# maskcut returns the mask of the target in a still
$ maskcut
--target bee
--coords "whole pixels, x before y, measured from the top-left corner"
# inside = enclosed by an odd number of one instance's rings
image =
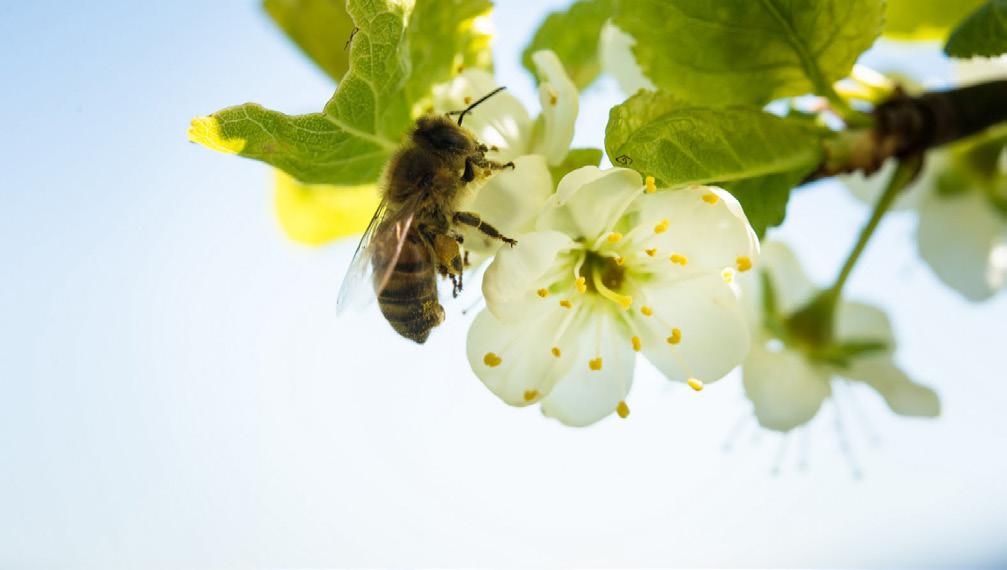
[[[503,235],[474,212],[460,211],[457,206],[471,184],[486,179],[495,171],[514,167],[513,161],[504,164],[487,159],[485,154],[491,150],[461,125],[465,116],[481,103],[504,89],[500,87],[461,110],[442,115],[426,115],[419,118],[403,146],[391,157],[385,172],[381,201],[357,248],[337,300],[337,313],[343,312],[364,283],[369,280],[383,315],[397,333],[420,344],[426,341],[432,329],[444,321],[445,313],[438,297],[437,276],[451,278],[453,296],[457,296],[463,287],[462,274],[465,264],[462,252],[463,237],[455,230],[461,226],[471,226],[486,236],[514,246],[516,241]],[[456,124],[451,115],[459,115]]]

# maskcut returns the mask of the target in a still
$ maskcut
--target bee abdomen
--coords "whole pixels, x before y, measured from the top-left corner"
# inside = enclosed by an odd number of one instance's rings
[[[425,342],[431,330],[444,320],[444,311],[438,300],[436,273],[425,249],[417,246],[412,252],[403,251],[402,255],[392,272],[385,287],[378,296],[378,304],[383,314],[395,331],[404,337],[421,344]]]

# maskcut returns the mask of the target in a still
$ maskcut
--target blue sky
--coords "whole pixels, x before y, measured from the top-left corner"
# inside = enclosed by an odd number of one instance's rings
[[[898,360],[914,378],[939,390],[944,414],[935,422],[896,418],[871,391],[849,386],[841,400],[839,430],[850,443],[863,478],[850,477],[850,461],[840,450],[832,405],[804,431],[787,438],[756,428],[735,374],[697,396],[643,366],[637,374],[632,418],[574,431],[500,403],[471,375],[462,353],[467,320],[456,313],[424,348],[400,342],[374,314],[336,320],[335,295],[355,243],[310,250],[286,241],[273,218],[269,168],[186,143],[189,118],[247,100],[292,113],[317,110],[333,87],[269,22],[256,3],[235,1],[143,3],[106,1],[93,5],[59,2],[14,3],[0,22],[0,72],[5,176],[0,213],[0,255],[6,267],[0,286],[0,506],[0,565],[97,566],[490,565],[731,565],[993,565],[1007,559],[1002,537],[1007,520],[1002,443],[1007,436],[1000,352],[1007,297],[972,306],[939,283],[916,256],[912,215],[898,212],[886,220],[848,286],[849,295],[885,306],[899,335]],[[830,280],[868,212],[840,187],[823,183],[797,192],[780,238],[791,243],[818,282]],[[517,63],[520,51],[540,17],[564,1],[498,1],[497,77],[534,109],[532,83]],[[599,147],[608,109],[620,94],[605,80],[584,96],[575,144]],[[946,66],[936,54],[912,53],[922,67]]]

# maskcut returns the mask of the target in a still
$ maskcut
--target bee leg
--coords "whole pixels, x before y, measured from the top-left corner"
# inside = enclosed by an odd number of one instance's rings
[[[506,243],[512,247],[517,244],[517,241],[502,235],[499,231],[491,225],[481,220],[480,216],[473,212],[464,212],[460,211],[453,214],[453,222],[470,226],[476,229],[488,237],[494,239],[498,239]]]
[[[461,290],[461,282],[460,275],[456,276],[453,274],[449,274],[450,279],[452,283],[452,297],[456,298]]]
[[[463,256],[463,265],[464,267],[468,267],[471,265],[469,261],[469,250],[465,250]]]
[[[472,182],[476,178],[476,174],[471,158],[466,158],[465,164],[464,171],[462,175],[461,180],[466,183]]]
[[[466,159],[466,166],[470,162],[481,168],[487,169],[491,171],[496,170],[502,170],[506,168],[515,169],[515,165],[512,161],[505,163],[501,163],[487,159],[481,155],[471,156]]]

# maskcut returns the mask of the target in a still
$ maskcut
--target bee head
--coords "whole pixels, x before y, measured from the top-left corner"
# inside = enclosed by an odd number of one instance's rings
[[[419,146],[440,154],[470,154],[475,150],[476,144],[472,136],[446,116],[427,115],[418,119],[415,129],[412,134],[413,141]]]

